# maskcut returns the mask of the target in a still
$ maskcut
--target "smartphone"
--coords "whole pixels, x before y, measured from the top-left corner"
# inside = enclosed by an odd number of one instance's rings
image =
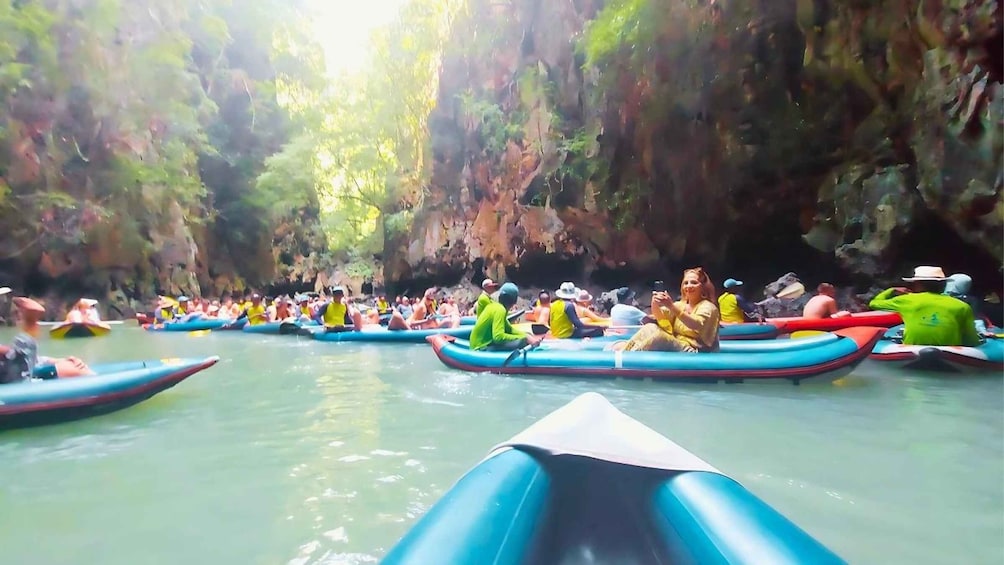
[[[652,288],[653,292],[664,292],[665,290],[665,285],[664,281],[660,280],[658,280],[653,283],[653,287]]]

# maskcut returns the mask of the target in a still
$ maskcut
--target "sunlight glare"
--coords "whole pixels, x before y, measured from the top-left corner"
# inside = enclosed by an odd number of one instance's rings
[[[375,28],[390,22],[407,0],[312,0],[310,4],[311,12],[317,15],[313,25],[314,36],[324,51],[327,70],[330,76],[357,70],[365,63],[370,47],[370,37]]]

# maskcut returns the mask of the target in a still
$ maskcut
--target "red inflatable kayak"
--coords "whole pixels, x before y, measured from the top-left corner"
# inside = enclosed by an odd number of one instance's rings
[[[903,323],[899,312],[877,311],[866,311],[839,318],[827,318],[817,319],[800,317],[778,318],[768,318],[766,322],[777,326],[782,334],[798,331],[813,330],[829,331],[857,326],[890,327]]]

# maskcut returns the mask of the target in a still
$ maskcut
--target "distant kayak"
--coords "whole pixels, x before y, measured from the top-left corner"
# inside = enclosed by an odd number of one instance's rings
[[[0,429],[8,429],[51,424],[101,415],[131,406],[175,385],[188,377],[217,363],[218,357],[201,359],[166,359],[154,361],[117,363],[91,366],[96,375],[35,381],[0,385]]]
[[[243,332],[247,333],[279,335],[284,333],[289,334],[296,334],[298,329],[309,328],[320,328],[320,325],[315,322],[288,322],[269,322],[264,324],[250,325],[243,326]]]
[[[798,331],[815,330],[828,331],[856,326],[891,327],[902,323],[902,318],[898,312],[880,311],[868,311],[864,312],[853,313],[848,316],[833,318],[807,318],[803,317],[767,318],[766,323],[777,325],[782,334],[792,333]]]
[[[449,564],[454,565],[520,565],[525,563],[666,564],[680,563],[792,565],[797,564],[832,565],[846,563],[800,527],[724,473],[672,441],[617,410],[600,394],[587,393],[542,419],[508,441],[496,447],[436,502],[386,555],[383,565]]]
[[[206,330],[213,330],[221,328],[225,325],[229,324],[231,320],[207,318],[181,322],[171,322],[160,325],[143,325],[144,329],[151,331],[176,332],[182,332]]]
[[[325,331],[321,329],[313,333],[313,338],[318,341],[333,342],[367,342],[424,343],[429,336],[436,335],[444,335],[463,338],[469,338],[474,326],[462,326],[458,328],[450,328],[423,330],[389,330],[384,327],[372,326],[367,326],[360,331]]]
[[[49,336],[55,339],[99,337],[108,335],[111,331],[111,326],[103,323],[90,323],[92,322],[78,323],[65,322],[55,326],[49,330]]]
[[[625,352],[590,349],[582,350],[551,349],[544,347],[526,348],[514,357],[508,351],[475,351],[463,346],[448,336],[435,335],[428,338],[438,358],[448,366],[465,371],[507,374],[532,374],[581,377],[632,378],[648,378],[661,381],[708,382],[747,382],[773,380],[788,380],[797,383],[807,380],[832,381],[849,373],[866,358],[883,333],[883,328],[859,327],[834,331],[838,339],[814,343],[812,347],[800,348],[798,342],[781,342],[760,352],[724,350],[719,352],[691,353],[640,351]]]

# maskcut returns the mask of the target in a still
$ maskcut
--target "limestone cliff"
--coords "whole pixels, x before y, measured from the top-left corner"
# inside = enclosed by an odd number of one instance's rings
[[[462,273],[521,279],[528,265],[557,263],[594,276],[612,267],[636,274],[654,274],[692,260],[712,268],[754,268],[757,263],[812,272],[828,257],[835,268],[863,275],[889,275],[922,258],[932,228],[958,240],[963,249],[930,251],[946,266],[995,272],[1004,254],[1004,197],[1002,193],[1002,5],[996,1],[883,0],[869,3],[828,0],[721,1],[625,0],[605,4],[598,0],[472,0],[457,21],[442,64],[438,104],[430,120],[434,161],[428,198],[417,213],[408,243],[387,248],[387,279],[456,278]],[[619,37],[606,51],[583,44],[603,40],[602,33]]]

